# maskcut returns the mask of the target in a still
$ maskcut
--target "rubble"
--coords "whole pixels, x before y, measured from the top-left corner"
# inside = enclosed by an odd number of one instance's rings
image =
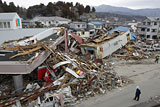
[[[18,52],[9,59],[14,59],[19,57],[28,56],[32,56],[32,57],[29,63],[31,63],[38,57],[41,52],[45,52],[49,53],[47,58],[41,65],[42,70],[39,67],[33,71],[37,76],[36,82],[32,80],[29,81],[27,80],[24,81],[25,86],[22,93],[19,95],[13,95],[10,93],[4,96],[0,95],[0,106],[30,106],[30,107],[35,106],[56,106],[56,107],[60,106],[62,107],[67,105],[71,105],[71,103],[75,103],[80,100],[93,96],[97,94],[104,94],[113,89],[114,88],[122,87],[127,84],[128,84],[128,80],[119,76],[113,71],[113,67],[111,63],[107,62],[104,63],[103,60],[99,59],[93,60],[93,57],[90,58],[92,59],[86,60],[86,56],[80,55],[80,44],[84,42],[81,38],[72,33],[68,36],[66,36],[67,32],[63,29],[62,31],[64,35],[59,37],[60,42],[56,41],[44,42],[37,40],[36,44],[31,42],[24,46],[22,45],[16,45],[15,42],[19,42],[14,40],[12,45],[12,41],[7,42],[0,47],[4,50],[13,50]],[[116,56],[120,58],[131,59],[135,59],[144,58],[144,52],[139,49],[135,51],[136,46],[128,44],[123,51],[124,55]],[[104,37],[104,39],[111,39],[115,36],[111,37]],[[101,39],[97,39],[99,43]],[[59,44],[55,46],[53,44]],[[14,91],[11,88],[10,91]]]
[[[5,45],[2,45],[3,50],[15,50],[19,52],[15,55],[14,55],[9,58],[13,59],[20,56],[29,55],[33,54],[33,56],[38,56],[35,54],[37,54],[42,51],[45,51],[50,53],[49,57],[48,57],[42,65],[42,66],[46,67],[46,73],[44,74],[44,78],[40,81],[36,83],[34,82],[28,81],[26,85],[26,87],[21,95],[4,97],[5,96],[0,96],[1,101],[0,106],[8,106],[12,105],[17,106],[23,105],[28,106],[44,106],[49,105],[60,106],[62,107],[69,104],[74,103],[80,99],[87,97],[93,96],[96,94],[105,94],[107,91],[117,87],[121,87],[125,85],[124,80],[123,80],[113,72],[109,70],[111,70],[111,64],[107,63],[101,64],[95,63],[94,61],[90,60],[85,60],[78,55],[74,54],[73,53],[73,49],[72,51],[68,53],[64,53],[64,50],[59,50],[64,46],[62,42],[57,48],[58,49],[51,48],[49,44],[38,41],[35,45],[31,43],[27,45],[23,46],[19,45],[11,45],[11,42],[5,43]],[[81,39],[72,34],[75,40],[78,39],[78,44],[83,42],[82,41]],[[73,43],[71,46],[73,48],[77,42],[75,43],[72,39]],[[76,48],[78,48],[78,45],[76,45]],[[4,100],[4,98],[6,99],[8,100]]]
[[[142,48],[135,44],[135,43],[131,41],[127,43],[127,45],[113,54],[111,55],[114,56],[115,56],[119,58],[119,59],[132,60],[139,60],[153,57],[154,55],[154,53],[149,51],[143,51]]]

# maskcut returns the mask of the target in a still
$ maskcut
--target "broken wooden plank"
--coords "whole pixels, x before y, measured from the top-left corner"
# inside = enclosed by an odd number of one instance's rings
[[[29,54],[36,51],[41,49],[42,47],[43,46],[39,46],[35,48],[25,52],[21,53],[19,53],[11,57],[10,58],[10,59],[15,58],[15,57],[24,55]]]

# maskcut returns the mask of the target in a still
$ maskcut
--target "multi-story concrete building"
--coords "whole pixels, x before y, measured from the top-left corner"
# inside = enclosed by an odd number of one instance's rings
[[[140,24],[142,25],[138,26],[138,32],[140,37],[144,39],[152,39],[157,40],[155,39],[160,39],[160,17],[148,17]]]

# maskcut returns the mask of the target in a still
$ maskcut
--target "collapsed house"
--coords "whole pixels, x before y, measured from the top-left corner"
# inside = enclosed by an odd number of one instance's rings
[[[87,43],[83,44],[81,44],[81,50],[83,54],[91,54],[95,56],[95,58],[100,59],[106,58],[105,57],[110,55],[117,50],[121,48],[127,44],[127,38],[130,34],[129,28],[128,30],[124,32],[117,30],[119,31],[114,30],[116,31],[112,32],[114,34],[109,34],[104,37],[103,36],[93,40]]]

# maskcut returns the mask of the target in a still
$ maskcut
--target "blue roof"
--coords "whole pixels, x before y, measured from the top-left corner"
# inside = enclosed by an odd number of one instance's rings
[[[103,23],[96,21],[94,21],[90,23],[93,23],[91,24],[99,25],[103,25]]]
[[[111,34],[116,31],[120,31],[125,32],[129,30],[130,30],[130,28],[121,26],[118,27],[109,31],[108,33]]]
[[[134,40],[136,37],[136,35],[132,33],[130,33],[130,40]]]

